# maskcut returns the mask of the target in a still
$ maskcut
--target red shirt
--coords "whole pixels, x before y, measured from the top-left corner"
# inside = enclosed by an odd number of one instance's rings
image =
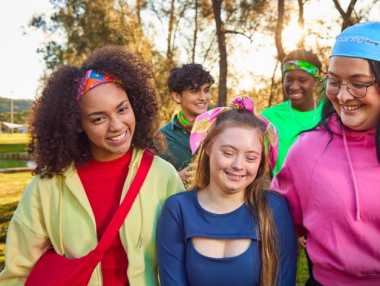
[[[132,153],[132,148],[125,155],[120,158],[110,161],[104,162],[92,160],[83,165],[77,167],[78,173],[87,195],[95,217],[98,242],[112,219],[119,206],[125,179],[128,173],[129,165]],[[128,263],[127,255],[123,247],[119,236],[118,236],[104,255],[101,261],[101,266],[103,278],[103,284],[115,286],[120,285],[128,285],[127,269]]]

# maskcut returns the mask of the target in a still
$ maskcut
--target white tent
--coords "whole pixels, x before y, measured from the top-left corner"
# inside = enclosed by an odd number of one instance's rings
[[[18,132],[27,132],[27,128],[26,125],[13,123],[9,122],[1,122],[3,128],[4,126],[6,130],[10,130]]]

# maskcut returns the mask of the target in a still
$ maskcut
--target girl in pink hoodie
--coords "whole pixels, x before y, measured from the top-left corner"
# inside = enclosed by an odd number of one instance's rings
[[[311,259],[314,278],[306,285],[340,285],[371,286],[380,285],[380,22],[367,22],[349,27],[337,37],[330,59],[326,81],[326,91],[327,101],[319,127],[313,131],[304,133],[290,151],[283,169],[273,181],[272,186],[287,197],[299,235],[307,235],[307,251]]]

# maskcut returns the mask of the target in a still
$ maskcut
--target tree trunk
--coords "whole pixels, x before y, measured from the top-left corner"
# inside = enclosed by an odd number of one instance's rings
[[[276,61],[276,64],[274,69],[273,72],[271,80],[271,84],[270,95],[268,101],[268,107],[272,106],[272,105],[274,94],[275,77],[276,71],[278,67],[279,61]]]
[[[141,28],[142,21],[141,23],[141,14],[142,0],[136,0],[136,11],[138,23],[138,24]]]
[[[222,0],[212,0],[212,4],[216,27],[216,34],[218,42],[219,56],[219,88],[217,106],[225,106],[227,102],[227,53],[226,46],[225,33],[223,23],[221,17],[221,8]]]
[[[198,26],[198,0],[195,0],[195,8],[194,25],[193,39],[192,56],[192,63],[196,62],[195,61],[196,47],[197,42]]]
[[[173,32],[175,16],[175,0],[172,0],[171,2],[171,6],[169,18],[168,32],[167,45],[167,51],[166,56],[169,61],[171,61],[173,57],[172,44]]]
[[[278,16],[275,33],[275,43],[277,51],[277,56],[278,60],[282,63],[282,61],[285,56],[285,54],[282,43],[283,20],[284,16],[284,0],[278,0]]]
[[[299,28],[300,28],[302,33],[298,43],[297,44],[298,48],[303,49],[305,48],[305,40],[304,21],[304,0],[298,0],[298,8],[299,6],[298,15],[298,22]]]
[[[282,63],[285,56],[284,47],[283,49],[282,40],[283,23],[284,13],[284,0],[278,0],[278,16],[275,33],[275,43],[277,51],[277,58],[280,63],[281,69],[282,71]],[[285,100],[285,93],[283,96],[283,100]]]

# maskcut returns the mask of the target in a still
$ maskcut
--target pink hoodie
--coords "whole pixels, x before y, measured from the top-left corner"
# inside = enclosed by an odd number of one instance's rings
[[[313,263],[313,272],[316,280],[326,286],[334,285],[380,286],[380,165],[376,158],[375,141],[375,130],[356,132],[342,128],[337,118],[333,116],[328,123],[333,133],[332,141],[328,132],[322,128],[315,131],[304,133],[290,150],[284,166],[280,173],[273,180],[272,187],[287,197],[297,229],[300,234],[307,234],[307,251]]]

